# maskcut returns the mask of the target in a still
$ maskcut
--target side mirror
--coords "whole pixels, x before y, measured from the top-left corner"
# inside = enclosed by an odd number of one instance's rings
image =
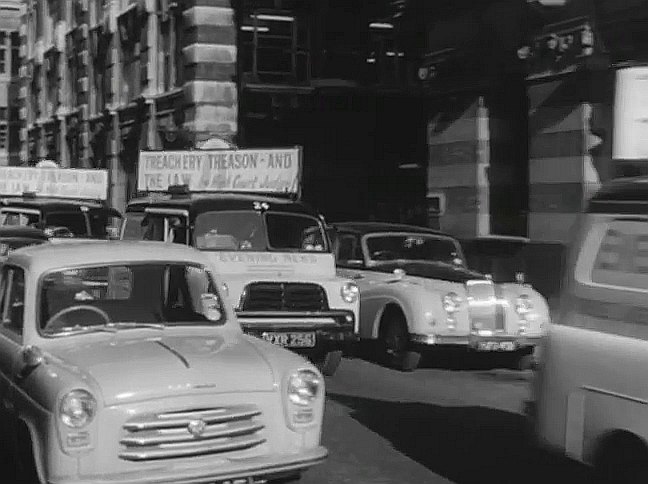
[[[521,285],[526,284],[526,277],[524,272],[516,272],[515,277],[516,283],[521,284]]]
[[[22,358],[23,364],[25,369],[32,369],[37,367],[42,364],[44,360],[44,356],[41,350],[36,346],[30,346],[25,347],[22,351]]]
[[[213,294],[207,293],[201,295],[200,299],[201,303],[202,314],[210,321],[217,322],[221,320],[222,314],[220,307],[219,299]]]

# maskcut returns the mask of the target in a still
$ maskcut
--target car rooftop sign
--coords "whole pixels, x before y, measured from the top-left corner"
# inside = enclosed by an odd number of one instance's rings
[[[186,185],[191,192],[249,192],[295,194],[299,193],[301,170],[301,148],[296,148],[195,150],[187,151],[140,151],[138,170],[138,190],[145,192],[167,191],[171,186]]]
[[[101,169],[72,169],[49,167],[28,167],[2,166],[0,170],[0,194],[6,196],[20,196],[27,192],[33,193],[37,196],[63,198],[97,200],[108,200],[108,171]]]

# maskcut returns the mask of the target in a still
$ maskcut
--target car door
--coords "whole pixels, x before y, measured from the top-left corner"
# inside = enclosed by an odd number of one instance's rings
[[[25,287],[24,270],[15,266],[3,266],[0,278],[0,387],[1,401],[5,409],[11,407],[13,402],[13,392],[15,384],[15,370],[22,347]]]

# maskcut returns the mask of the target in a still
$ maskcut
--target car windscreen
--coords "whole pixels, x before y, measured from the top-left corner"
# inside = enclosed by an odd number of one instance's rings
[[[270,250],[296,252],[323,252],[328,250],[325,234],[321,223],[317,218],[306,215],[240,210],[236,211],[213,211],[200,214],[196,217],[193,236],[195,246],[200,249],[207,250],[216,250],[237,251],[241,250],[262,251]]]
[[[50,227],[65,227],[76,237],[83,237],[90,236],[87,229],[86,216],[82,211],[61,211],[59,212],[52,212],[45,215],[44,220],[44,224],[45,228]]]
[[[366,236],[366,246],[369,258],[374,261],[414,260],[440,262],[450,264],[463,264],[462,255],[457,243],[451,238],[432,235],[411,233],[411,234],[374,234]]]
[[[223,307],[213,279],[208,270],[201,266],[178,263],[151,263],[141,264],[101,265],[52,271],[46,274],[42,279],[40,290],[40,329],[48,335],[94,326],[103,327],[119,323],[167,325],[211,325],[224,323]],[[219,315],[216,319],[205,304],[207,300]]]

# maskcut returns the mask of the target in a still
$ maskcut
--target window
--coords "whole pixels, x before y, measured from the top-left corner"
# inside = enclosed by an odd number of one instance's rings
[[[8,147],[8,126],[6,123],[2,123],[1,125],[0,123],[0,150],[6,150]]]
[[[6,32],[0,30],[0,74],[4,74],[7,73],[7,43],[8,37]]]
[[[417,260],[450,264],[457,264],[462,261],[462,255],[457,243],[452,238],[413,233],[411,234],[374,234],[367,237],[366,244],[369,256],[374,261]]]
[[[289,250],[322,252],[326,250],[325,236],[319,221],[313,217],[289,214],[271,213],[267,213],[266,218],[269,246],[275,250]]]
[[[337,248],[336,253],[336,258],[339,263],[343,265],[350,260],[363,261],[363,257],[360,245],[357,237],[351,234],[340,234],[336,239]]]
[[[55,212],[45,215],[45,223],[46,227],[65,227],[71,231],[74,236],[87,236],[88,234],[86,224],[86,218],[83,212]]]
[[[3,272],[2,279],[2,301],[1,305],[2,313],[2,326],[18,334],[22,334],[24,321],[24,299],[25,295],[24,272],[22,269],[15,267],[6,267]]]
[[[40,327],[48,334],[91,330],[114,323],[133,324],[158,324],[175,325],[188,324],[211,325],[224,323],[223,307],[212,276],[203,266],[178,263],[167,264],[159,263],[141,264],[104,265],[55,271],[48,274],[43,278],[41,290],[41,308]]]
[[[10,71],[12,76],[19,76],[20,60],[20,37],[19,32],[15,32],[11,32],[11,38],[10,42],[11,46],[11,67]]]

